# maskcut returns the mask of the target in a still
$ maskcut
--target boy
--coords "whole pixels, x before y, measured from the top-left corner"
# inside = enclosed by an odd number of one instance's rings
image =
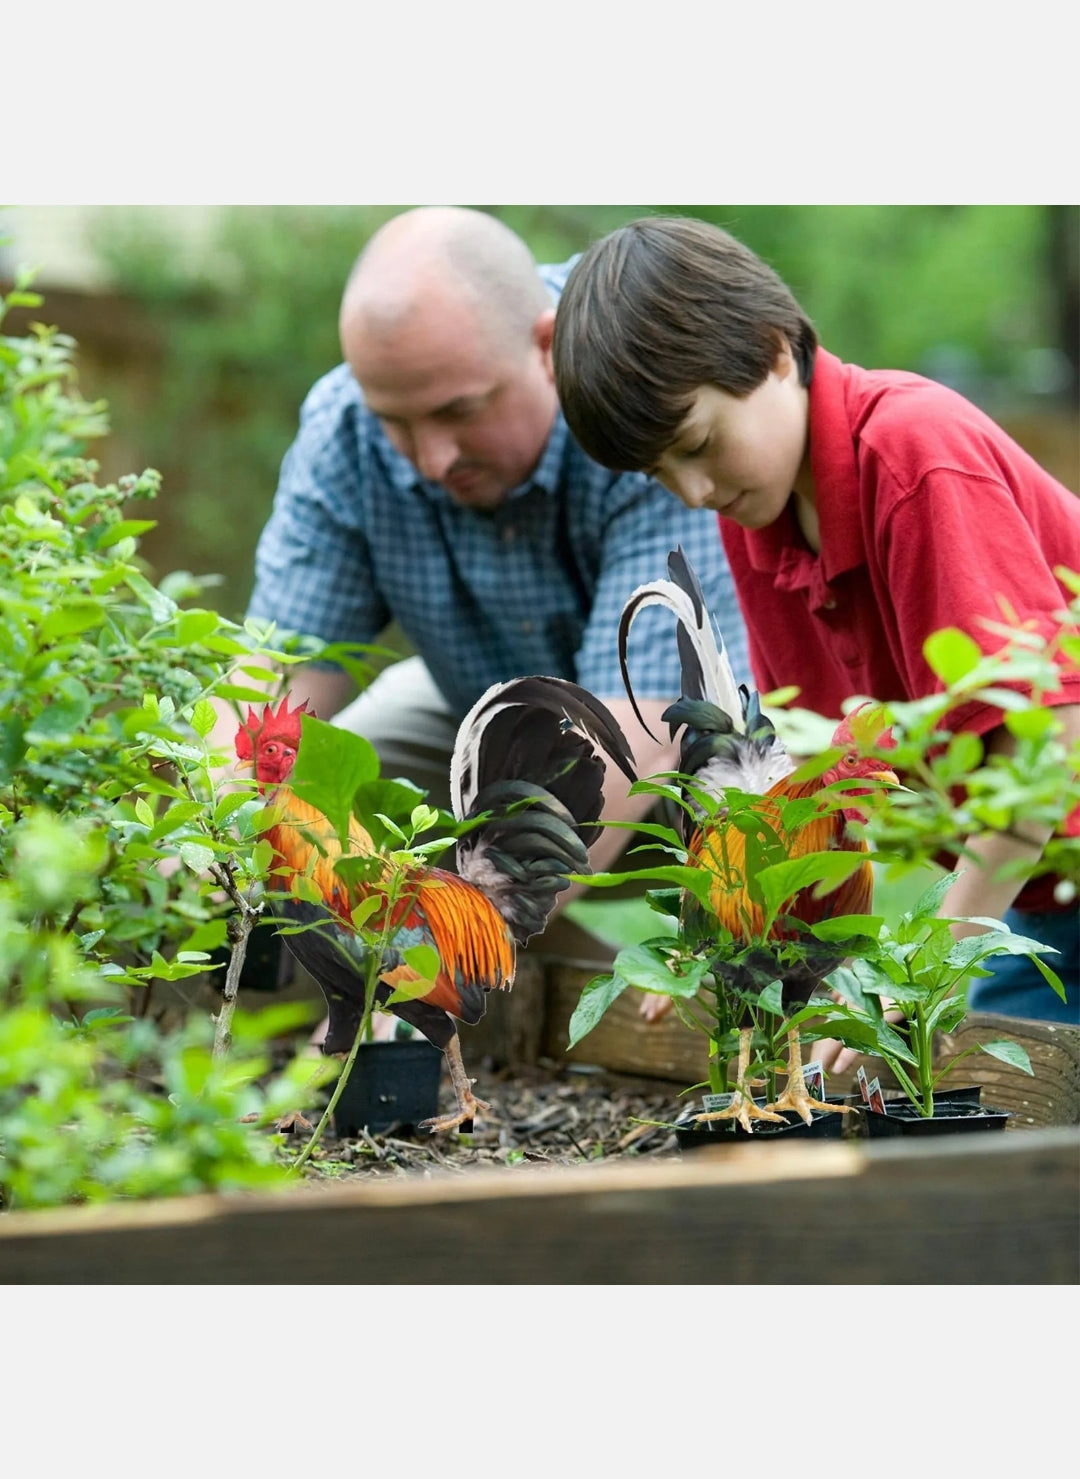
[[[981,411],[954,392],[916,375],[847,365],[819,346],[813,325],[782,280],[749,249],[718,228],[687,217],[633,221],[594,244],[571,271],[558,309],[553,348],[557,392],[570,430],[589,455],[611,469],[648,471],[691,508],[714,508],[749,632],[751,665],[761,691],[796,683],[802,705],[833,718],[853,693],[900,701],[922,697],[941,688],[922,652],[927,635],[948,625],[964,629],[986,651],[1001,643],[982,624],[1003,619],[998,597],[1006,597],[1020,621],[1048,635],[1069,595],[1053,573],[1057,565],[1080,571],[1080,499],[1046,473]],[[1080,924],[1076,901],[1062,902],[1045,876],[1022,886],[997,874],[1014,859],[1038,860],[1051,829],[1022,822],[1023,839],[996,833],[971,840],[975,856],[944,899],[943,913],[1006,918],[1012,928],[1060,950],[1051,962],[1067,986],[1066,1006],[1025,958],[1005,958],[993,977],[976,983],[970,1001],[981,1011],[1080,1022]],[[982,735],[988,755],[1012,745],[998,709],[973,703],[950,716],[950,726]],[[1072,669],[1052,697],[1067,746],[1080,737],[1080,672]],[[1080,813],[1064,820],[1069,834],[1080,834]]]

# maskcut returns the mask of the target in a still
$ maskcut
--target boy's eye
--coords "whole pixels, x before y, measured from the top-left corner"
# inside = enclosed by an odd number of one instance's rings
[[[706,451],[709,446],[711,439],[711,434],[705,436],[704,440],[697,446],[687,450],[684,455],[689,458],[696,457]]]

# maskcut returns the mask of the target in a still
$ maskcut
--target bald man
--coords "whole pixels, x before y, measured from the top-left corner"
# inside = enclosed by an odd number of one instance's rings
[[[674,767],[675,750],[652,741],[633,715],[621,681],[616,633],[622,606],[636,585],[664,576],[668,551],[681,544],[699,575],[739,676],[748,678],[745,632],[713,514],[686,508],[643,474],[615,475],[586,457],[567,431],[554,388],[551,351],[556,301],[573,261],[539,269],[523,240],[483,211],[427,206],[394,217],[371,238],[354,266],[343,295],[339,324],[344,363],[317,382],[302,405],[299,433],[284,459],[272,513],[257,546],[256,581],[247,614],[331,642],[372,644],[394,618],[417,654],[392,666],[350,704],[351,684],[341,668],[306,666],[292,680],[290,692],[310,699],[319,715],[367,736],[380,754],[383,774],[407,776],[447,807],[450,757],[459,721],[489,685],[518,676],[540,673],[577,681],[604,701],[623,726],[642,774]],[[635,625],[629,659],[634,686],[650,728],[661,735],[660,713],[680,692],[674,625],[668,612],[650,609]],[[627,796],[627,783],[612,766],[606,790],[606,819],[637,821],[651,800]],[[632,833],[607,828],[591,852],[595,868],[610,867]]]

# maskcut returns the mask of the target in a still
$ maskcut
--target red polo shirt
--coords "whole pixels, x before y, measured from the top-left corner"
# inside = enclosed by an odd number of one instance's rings
[[[1069,594],[1052,573],[1058,564],[1080,572],[1080,499],[1049,475],[987,416],[957,393],[912,373],[865,370],[818,349],[809,396],[809,435],[822,549],[817,556],[809,549],[789,506],[770,527],[752,532],[721,516],[718,522],[746,621],[754,676],[762,692],[792,683],[800,688],[799,704],[829,717],[840,717],[842,702],[855,695],[901,700],[923,697],[943,687],[922,656],[925,639],[936,630],[954,625],[991,653],[1006,640],[981,624],[1006,620],[999,597],[1009,603],[1019,622],[1049,635]],[[1000,709],[970,703],[950,714],[950,729],[984,733],[1001,722]],[[1051,702],[1080,702],[1080,671],[1072,670]],[[1044,908],[1047,885],[1035,879],[1016,903]],[[1068,831],[1080,833],[1080,813],[1073,814]]]

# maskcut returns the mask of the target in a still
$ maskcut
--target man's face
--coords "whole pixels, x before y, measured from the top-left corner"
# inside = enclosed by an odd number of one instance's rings
[[[700,387],[672,442],[649,473],[691,508],[707,507],[751,530],[772,525],[796,490],[812,497],[807,430],[808,398],[789,352],[783,350],[766,380],[746,396],[738,397],[710,385]]]
[[[379,419],[390,442],[427,479],[442,485],[459,504],[489,510],[499,505],[510,490],[526,480],[538,462],[551,429],[557,406],[550,356],[550,315],[542,315],[528,343],[499,344],[480,327],[475,310],[465,304],[449,302],[436,314],[419,315],[383,337],[347,327],[342,337],[346,356],[372,413]]]

